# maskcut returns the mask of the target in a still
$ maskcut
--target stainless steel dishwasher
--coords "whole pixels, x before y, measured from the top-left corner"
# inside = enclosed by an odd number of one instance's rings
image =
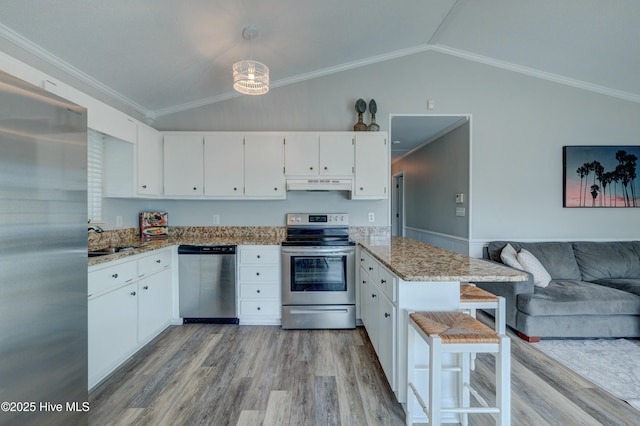
[[[180,314],[184,323],[195,322],[238,324],[236,293],[236,245],[199,246],[182,245],[178,247],[179,271],[179,302]]]

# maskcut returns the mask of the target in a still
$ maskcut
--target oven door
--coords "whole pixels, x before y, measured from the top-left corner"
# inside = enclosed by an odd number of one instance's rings
[[[282,280],[283,284],[282,299],[283,305],[328,305],[355,304],[355,247],[301,247],[282,247]]]

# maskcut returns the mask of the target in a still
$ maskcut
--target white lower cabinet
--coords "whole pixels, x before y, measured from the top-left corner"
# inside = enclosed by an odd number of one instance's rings
[[[163,270],[152,276],[142,279],[138,283],[138,343],[145,343],[154,337],[167,326],[168,322],[171,318],[172,310],[172,298],[171,287],[172,273],[170,268]]]
[[[172,297],[171,248],[166,248],[95,266],[89,268],[88,283],[89,294],[88,307],[88,385],[90,389],[102,380],[128,358],[168,326],[172,318]]]
[[[88,359],[89,389],[95,385],[125,359],[135,348],[137,344],[137,296],[137,283],[131,283],[88,301]],[[89,273],[89,280],[93,279]]]
[[[397,304],[393,302],[397,299],[397,278],[368,253],[360,249],[360,281],[361,291],[360,295],[361,313],[361,318],[366,329],[370,340],[389,383],[392,389],[396,389],[396,374],[397,338]]]
[[[239,320],[241,324],[281,324],[281,289],[280,246],[266,245],[240,245],[238,249]]]

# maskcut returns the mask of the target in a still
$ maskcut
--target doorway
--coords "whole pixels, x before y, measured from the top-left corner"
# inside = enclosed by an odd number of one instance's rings
[[[404,236],[404,172],[400,172],[400,173],[393,175],[392,190],[392,204],[391,208],[392,236]]]

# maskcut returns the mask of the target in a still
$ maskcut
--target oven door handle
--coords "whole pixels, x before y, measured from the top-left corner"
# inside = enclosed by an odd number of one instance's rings
[[[306,255],[310,254],[327,255],[342,255],[351,253],[355,253],[355,248],[352,246],[343,248],[329,247],[315,246],[311,247],[296,247],[294,248],[282,247],[282,253],[289,255],[299,255],[297,254]]]
[[[314,314],[330,312],[341,313],[347,313],[349,309],[343,308],[334,308],[312,307],[307,307],[303,308],[292,308],[290,311],[291,314]]]

